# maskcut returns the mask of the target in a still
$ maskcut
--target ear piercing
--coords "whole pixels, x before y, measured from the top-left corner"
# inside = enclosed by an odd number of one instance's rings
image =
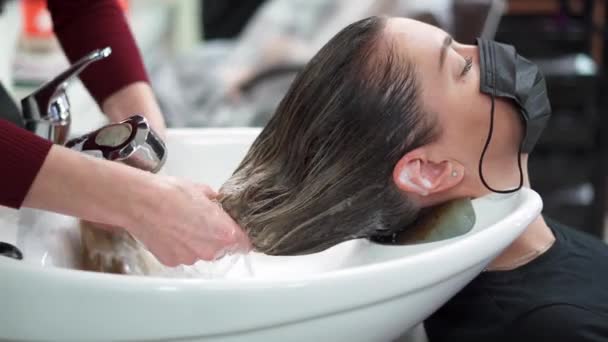
[[[458,172],[456,171],[452,171],[451,176],[453,177],[457,177],[458,176]]]

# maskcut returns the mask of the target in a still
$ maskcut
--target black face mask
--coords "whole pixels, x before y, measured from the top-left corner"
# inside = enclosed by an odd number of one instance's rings
[[[551,110],[544,78],[537,66],[518,54],[513,46],[478,38],[477,42],[480,56],[480,91],[491,97],[490,130],[480,159],[479,168],[480,177],[484,185],[493,192],[502,193],[510,193],[519,190],[523,185],[523,173],[521,163],[521,153],[531,153],[550,117]],[[520,175],[520,182],[517,188],[509,190],[496,190],[489,186],[483,177],[482,168],[482,163],[493,133],[495,100],[496,96],[514,101],[524,123],[525,129],[518,155],[518,164]]]

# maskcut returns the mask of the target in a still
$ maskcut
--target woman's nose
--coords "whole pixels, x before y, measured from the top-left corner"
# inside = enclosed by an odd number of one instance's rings
[[[478,47],[477,45],[473,44],[463,44],[463,48],[468,51],[477,51]]]

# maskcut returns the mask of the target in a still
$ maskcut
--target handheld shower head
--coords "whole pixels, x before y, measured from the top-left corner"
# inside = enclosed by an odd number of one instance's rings
[[[115,124],[106,125],[95,131],[71,140],[66,143],[66,147],[101,158],[114,161],[120,161],[128,165],[147,171],[157,173],[163,165],[166,159],[167,151],[165,144],[160,138],[151,128],[147,120],[142,115],[134,115],[125,120]]]

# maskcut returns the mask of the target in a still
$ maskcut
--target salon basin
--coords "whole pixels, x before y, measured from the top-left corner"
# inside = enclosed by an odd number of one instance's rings
[[[465,235],[443,241],[407,246],[378,245],[364,240],[351,240],[316,254],[294,257],[274,257],[259,255],[253,259],[254,276],[207,279],[125,276],[78,271],[78,232],[74,218],[32,210],[15,211],[4,209],[0,212],[0,240],[16,244],[25,253],[24,261],[0,257],[0,340],[19,341],[99,341],[391,341],[423,320],[483,270],[493,257],[511,243],[540,212],[542,203],[538,195],[528,188],[511,195],[493,195],[473,200],[477,220],[473,229]],[[168,136],[169,158],[163,172],[207,183],[217,188],[236,166],[259,131],[254,129],[199,129],[195,130],[170,130]]]

